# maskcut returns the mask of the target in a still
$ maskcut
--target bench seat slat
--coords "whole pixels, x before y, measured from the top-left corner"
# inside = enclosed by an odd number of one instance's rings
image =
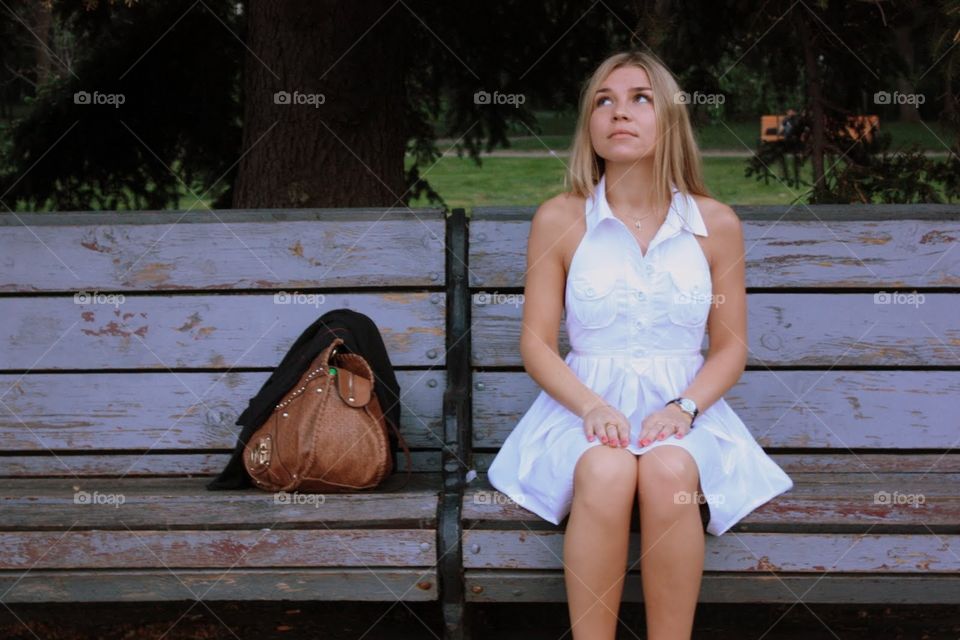
[[[701,579],[700,602],[723,603],[795,603],[801,598],[806,603],[836,603],[855,604],[864,603],[913,604],[956,604],[956,595],[960,590],[960,576],[954,575],[845,575],[832,572],[818,575],[719,573],[706,572]],[[562,571],[467,570],[465,574],[467,602],[564,602],[567,598]],[[623,602],[643,602],[640,573],[632,570],[624,583]]]
[[[106,529],[197,528],[245,529],[306,527],[311,528],[342,528],[354,526],[422,528],[435,528],[441,482],[440,474],[413,473],[406,487],[400,489],[405,474],[396,472],[375,491],[325,495],[322,500],[311,501],[304,495],[294,498],[283,497],[276,501],[273,493],[255,489],[208,491],[204,486],[211,478],[123,478],[4,479],[0,481],[0,507],[4,516],[0,523],[0,531],[59,530],[94,528]]]
[[[132,454],[54,455],[7,456],[0,457],[0,477],[18,477],[131,476],[163,476],[216,475],[224,468],[230,457],[230,453],[211,453],[153,454],[145,455]],[[437,450],[410,452],[413,473],[439,472],[441,465],[441,452]],[[405,473],[407,461],[401,450],[395,458],[394,466]]]
[[[106,531],[102,530],[54,532],[39,531],[0,532],[0,545],[7,551],[0,556],[0,570],[61,569],[154,568],[172,567],[193,568],[313,567],[432,566],[436,561],[436,531],[428,529],[336,529],[327,529],[318,518],[317,528],[298,530],[271,529],[253,530]]]
[[[937,526],[950,527],[960,521],[960,474],[933,473],[929,474],[849,474],[829,473],[815,474],[793,473],[794,488],[762,505],[742,519],[735,527],[756,529],[768,525],[820,528],[835,527],[839,528],[866,527],[873,525],[924,527]],[[529,522],[541,527],[555,527],[491,488],[485,476],[479,476],[465,492],[463,503],[463,519],[470,522],[525,525]]]
[[[790,454],[771,452],[770,457],[786,472],[791,475],[795,473],[898,473],[960,473],[960,452],[928,454],[885,453],[881,454],[841,452],[837,453],[804,453]],[[473,459],[476,469],[480,473],[486,473],[496,453],[488,453],[474,452]]]
[[[960,572],[960,556],[951,550],[960,548],[960,535],[898,534],[728,533],[721,536],[707,536],[704,571],[743,572],[785,572],[892,573],[953,574]],[[464,568],[537,569],[563,569],[563,532],[528,530],[510,531],[471,529],[464,533]],[[640,534],[631,533],[628,555],[628,566],[640,566]]]
[[[116,570],[76,571],[41,570],[9,572],[0,572],[0,592],[4,592],[4,602],[124,602],[194,600],[201,598],[205,601],[262,601],[268,594],[284,600],[301,601],[437,601],[437,571],[432,568],[397,568],[369,567],[361,568],[247,569],[238,567],[233,569]]]

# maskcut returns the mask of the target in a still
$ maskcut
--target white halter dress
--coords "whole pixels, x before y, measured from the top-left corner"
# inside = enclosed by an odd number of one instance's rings
[[[571,261],[565,289],[565,323],[571,348],[564,360],[581,381],[622,412],[631,423],[629,451],[639,456],[660,445],[686,448],[696,462],[710,517],[706,531],[718,537],[760,505],[793,487],[792,479],[767,455],[738,416],[722,398],[700,412],[691,431],[682,440],[671,436],[641,448],[637,443],[643,419],[685,390],[705,361],[701,353],[711,301],[712,281],[708,263],[695,235],[709,235],[695,200],[674,187],[672,201],[664,222],[643,255],[633,234],[612,212],[605,196],[605,181],[603,177],[586,203],[586,231]],[[575,463],[587,449],[605,444],[587,441],[581,419],[542,390],[506,439],[487,472],[491,485],[523,507],[553,524],[559,524],[571,510]]]

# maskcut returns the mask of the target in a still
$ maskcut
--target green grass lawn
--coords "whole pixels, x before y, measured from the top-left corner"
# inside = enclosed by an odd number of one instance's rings
[[[483,158],[481,168],[467,158],[444,157],[426,173],[426,178],[445,199],[451,208],[499,205],[506,206],[535,206],[562,191],[565,166],[560,159],[548,157],[540,158]],[[768,185],[744,176],[745,158],[706,158],[704,162],[705,179],[713,196],[727,204],[789,204],[795,196],[786,188],[774,180]],[[416,207],[429,206],[422,200],[410,205]]]
[[[511,150],[535,151],[548,149],[565,150],[569,148],[572,132],[575,126],[575,116],[568,114],[554,114],[547,112],[538,112],[537,116],[542,132],[535,135],[524,127],[512,129]],[[711,123],[694,129],[701,150],[720,150],[751,151],[756,147],[760,132],[759,117],[755,121]],[[892,134],[892,150],[903,148],[914,143],[927,150],[946,151],[944,144],[948,147],[954,135],[935,123],[881,122],[880,130]]]

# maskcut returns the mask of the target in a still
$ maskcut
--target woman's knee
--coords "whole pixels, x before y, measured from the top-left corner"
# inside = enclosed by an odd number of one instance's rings
[[[639,497],[642,502],[645,497],[654,498],[662,498],[655,501],[670,503],[678,505],[687,504],[696,500],[696,494],[699,483],[699,475],[697,465],[691,454],[683,448],[672,446],[661,446],[647,452],[639,457],[637,464],[637,481]]]
[[[605,446],[594,446],[582,454],[576,464],[574,472],[574,494],[593,494],[599,496],[628,495],[631,499],[635,492],[638,471],[634,454],[624,449],[616,449]]]

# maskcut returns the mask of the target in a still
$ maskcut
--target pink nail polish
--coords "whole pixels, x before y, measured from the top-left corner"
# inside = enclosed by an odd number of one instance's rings
[[[661,433],[658,435],[658,439],[660,440],[663,440],[665,438],[665,434]]]

